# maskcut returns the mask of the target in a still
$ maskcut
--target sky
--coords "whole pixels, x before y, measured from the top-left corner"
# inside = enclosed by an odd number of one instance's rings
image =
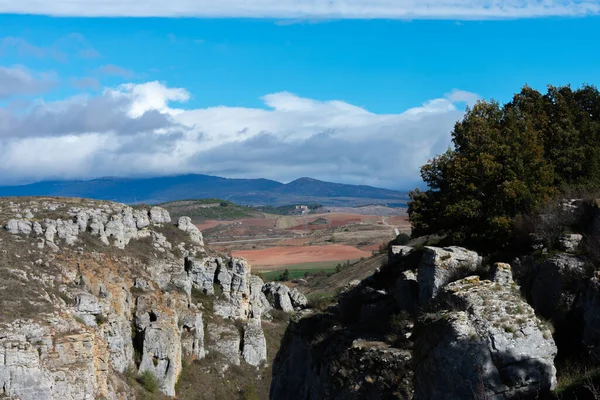
[[[507,101],[526,84],[542,91],[549,85],[600,85],[600,1],[472,0],[252,0],[180,0],[135,2],[131,0],[0,0],[0,184],[7,185],[59,179],[88,179],[106,176],[137,177],[197,173],[239,178],[266,178],[287,182],[303,176],[338,182],[406,190],[421,185],[418,167],[450,146],[452,127],[477,100]]]

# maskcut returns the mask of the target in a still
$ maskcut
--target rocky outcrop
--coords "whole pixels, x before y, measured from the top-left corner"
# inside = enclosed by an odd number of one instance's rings
[[[103,204],[99,207],[90,207],[72,206],[66,209],[66,204],[56,203],[42,203],[43,210],[55,212],[59,209],[64,209],[64,217],[55,219],[45,218],[42,225],[37,221],[31,222],[34,217],[32,213],[26,214],[31,219],[11,219],[5,224],[5,229],[12,234],[30,236],[33,230],[34,235],[42,237],[47,242],[56,245],[63,243],[68,246],[72,246],[81,240],[81,236],[86,233],[99,237],[102,243],[124,249],[131,240],[148,236],[146,230],[151,224],[161,225],[171,221],[168,211],[159,207],[152,207],[149,211],[145,209],[134,209],[127,206],[116,204],[110,206]],[[192,224],[190,219],[190,224],[185,227],[193,242],[198,245],[203,246],[201,232]]]
[[[177,224],[179,229],[189,234],[191,241],[201,246],[204,246],[203,237],[201,231],[192,223],[191,218],[187,217],[180,217]]]
[[[55,325],[50,328],[27,320],[18,320],[3,329],[0,338],[0,384],[4,396],[26,400],[51,399],[83,399],[107,396],[115,392],[107,380],[109,369],[106,352],[102,338],[94,333],[63,322],[56,318]],[[52,329],[58,330],[52,333]]]
[[[585,260],[577,256],[569,254],[559,254],[534,267],[530,271],[530,282],[527,289],[532,305],[536,311],[545,318],[556,320],[562,319],[566,313],[573,308],[575,299],[577,294],[580,290],[586,274],[585,267]]]
[[[25,235],[29,235],[32,230],[32,224],[30,221],[21,219],[12,219],[5,225],[5,229],[10,233],[16,235],[22,234]]]
[[[258,366],[267,360],[267,345],[265,335],[258,322],[252,321],[246,324],[244,328],[243,341],[243,346],[242,355],[244,359],[249,365]]]
[[[262,290],[268,301],[272,307],[289,313],[294,311],[296,309],[300,309],[304,307],[308,304],[306,297],[295,288],[291,290],[283,284],[275,282],[270,282],[263,286]]]
[[[411,399],[412,393],[411,351],[395,347],[383,342],[362,338],[358,333],[341,327],[334,316],[323,314],[317,314],[308,316],[290,325],[274,362],[272,382],[270,392],[270,399],[308,400],[390,398]]]
[[[395,245],[389,247],[388,252],[388,264],[394,264],[410,253],[414,251],[414,248],[409,246]]]
[[[0,395],[23,400],[78,399],[104,398],[113,400],[135,398],[129,382],[122,379],[123,374],[141,374],[148,371],[157,378],[158,388],[164,395],[177,396],[175,385],[182,372],[183,359],[211,362],[205,357],[210,353],[222,355],[221,371],[231,364],[245,363],[261,368],[265,365],[267,348],[260,318],[270,307],[262,289],[263,281],[251,275],[251,268],[244,260],[207,254],[202,245],[201,234],[186,218],[173,225],[167,211],[158,207],[146,209],[89,200],[69,200],[29,199],[19,203],[0,203],[0,220],[6,228],[0,231],[0,242],[4,251],[0,252],[0,348]],[[189,234],[188,238],[177,233],[180,228]]]
[[[415,382],[415,399],[447,399],[470,398],[475,392],[488,399],[510,399],[529,396],[553,389],[556,384],[556,371],[553,364],[557,351],[549,327],[537,318],[532,308],[522,300],[512,281],[501,278],[496,282],[482,281],[477,277],[470,277],[449,284],[439,293],[435,307],[421,317],[420,322],[415,331],[416,340],[414,348]]]
[[[160,207],[155,206],[150,209],[150,221],[155,224],[160,224],[169,223],[171,222],[171,218],[167,210],[164,209]]]
[[[575,253],[579,246],[579,245],[583,239],[583,235],[579,234],[567,234],[561,236],[558,241],[561,249],[568,253]]]
[[[476,253],[463,248],[457,247],[438,248],[436,247],[425,247],[418,269],[419,297],[419,303],[422,307],[431,299],[436,296],[440,289],[446,284],[455,280],[473,273],[481,266],[482,258]]]
[[[225,360],[225,369],[228,364],[240,365],[240,354],[241,340],[240,333],[236,327],[232,325],[219,323],[208,323],[207,328],[208,339],[207,346],[209,351],[218,353]]]

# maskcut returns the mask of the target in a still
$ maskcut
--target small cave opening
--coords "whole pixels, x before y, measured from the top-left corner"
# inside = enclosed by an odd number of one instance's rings
[[[157,314],[152,311],[151,311],[147,314],[149,314],[150,322],[155,322],[159,319],[158,318]]]
[[[136,328],[134,324],[132,324],[132,343],[134,351],[134,361],[138,369],[142,361],[143,353],[143,348],[145,335],[145,331],[141,329],[141,331]]]

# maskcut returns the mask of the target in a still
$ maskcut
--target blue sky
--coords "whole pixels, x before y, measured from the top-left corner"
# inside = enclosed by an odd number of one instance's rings
[[[526,83],[542,91],[547,84],[600,84],[600,31],[599,2],[557,2],[562,8],[540,9],[537,1],[522,1],[523,7],[491,11],[466,0],[457,0],[444,9],[412,10],[412,18],[380,19],[387,14],[411,11],[393,9],[382,0],[379,8],[365,9],[366,19],[351,13],[360,0],[348,1],[347,13],[316,9],[294,14],[294,5],[309,3],[290,0],[281,1],[288,9],[264,6],[262,10],[215,9],[220,18],[159,17],[172,11],[156,8],[157,18],[89,18],[89,13],[137,15],[138,9],[113,10],[101,0],[89,1],[91,10],[71,9],[70,2],[54,2],[60,16],[0,14],[0,183],[21,183],[44,179],[90,178],[107,175],[142,176],[195,172],[235,177],[263,177],[287,181],[303,176],[404,189],[419,184],[418,166],[449,146],[452,124],[461,117],[465,106],[480,98],[506,101]],[[12,10],[15,2],[0,0],[0,11],[53,15],[54,10],[37,10],[36,2],[25,0],[21,9]],[[187,0],[174,0],[180,7],[177,15],[186,15]]]

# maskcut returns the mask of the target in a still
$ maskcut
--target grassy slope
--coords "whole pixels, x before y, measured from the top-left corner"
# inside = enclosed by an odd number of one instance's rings
[[[334,292],[353,280],[362,280],[373,274],[377,268],[383,265],[387,260],[387,255],[381,254],[360,261],[345,268],[340,272],[324,280],[320,281],[314,286],[307,288],[306,293],[313,294]]]

